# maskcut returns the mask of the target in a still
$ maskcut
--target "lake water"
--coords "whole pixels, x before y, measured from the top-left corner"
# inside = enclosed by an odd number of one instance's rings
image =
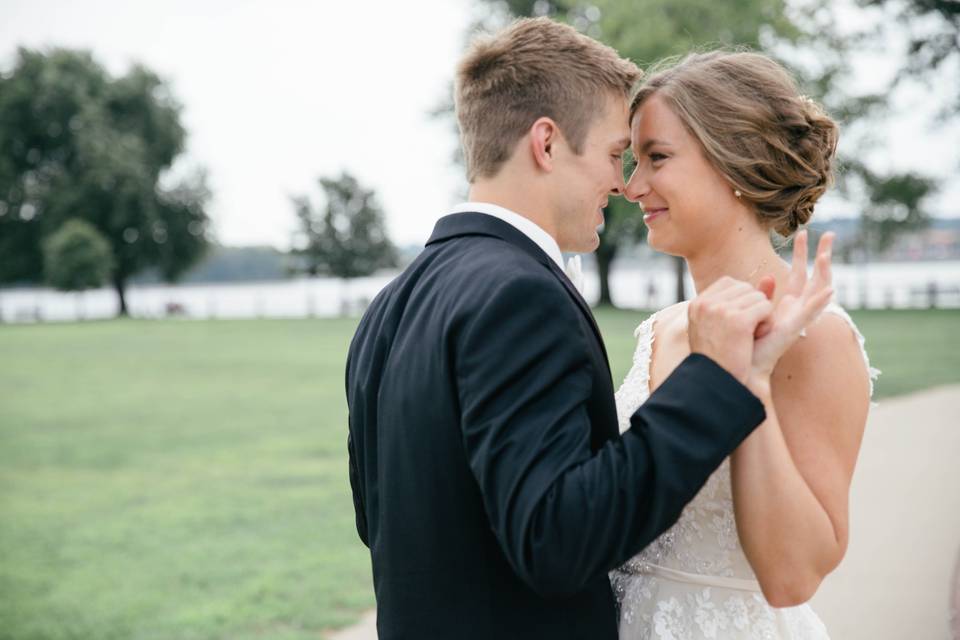
[[[132,285],[127,292],[128,306],[133,317],[152,318],[168,316],[172,306],[179,315],[192,318],[321,317],[358,313],[397,273],[393,272],[345,282],[330,278],[296,279],[282,281],[227,284],[161,285]],[[930,287],[937,290],[936,307],[960,307],[960,261],[942,262],[878,263],[864,265],[834,265],[834,282],[838,301],[847,308],[905,308],[930,306]],[[118,308],[116,294],[108,288],[80,293],[65,293],[43,288],[0,289],[0,322],[66,321],[114,317]],[[674,301],[674,277],[670,260],[657,260],[645,263],[624,263],[611,273],[611,290],[615,304],[622,307],[652,309],[666,306]],[[588,265],[585,269],[585,298],[593,303],[599,298],[599,280]],[[693,292],[692,281],[687,277],[687,291]]]

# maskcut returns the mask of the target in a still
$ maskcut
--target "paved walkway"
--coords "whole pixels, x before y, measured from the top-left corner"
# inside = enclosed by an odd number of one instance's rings
[[[944,640],[951,637],[949,630],[949,602],[960,549],[960,386],[950,386],[882,402],[871,414],[851,490],[851,537],[847,555],[837,570],[826,578],[812,603],[833,637],[841,640],[925,638]]]
[[[812,603],[835,640],[900,640],[907,638],[951,639],[949,627],[951,588],[960,554],[960,384],[884,401],[871,412],[851,490],[851,537],[848,553],[840,567],[825,580]],[[375,613],[369,611],[357,625],[329,636],[331,640],[376,640]],[[955,621],[955,639],[960,640],[960,620]]]
[[[377,636],[376,629],[376,616],[375,611],[368,611],[361,619],[358,623],[350,627],[334,633],[329,636],[329,640],[376,640]]]

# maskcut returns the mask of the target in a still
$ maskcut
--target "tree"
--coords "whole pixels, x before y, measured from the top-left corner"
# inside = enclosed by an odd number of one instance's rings
[[[950,102],[939,107],[938,120],[945,121],[960,114],[960,83],[957,71],[960,66],[960,4],[954,0],[859,0],[859,6],[884,9],[895,14],[896,19],[884,21],[888,26],[873,36],[883,48],[897,36],[905,35],[907,40],[903,63],[886,92],[891,94],[903,83],[924,82],[931,86],[946,87],[952,94]],[[880,252],[889,247],[897,234],[928,225],[930,216],[924,206],[926,201],[938,188],[936,181],[913,172],[880,174],[858,160],[847,161],[848,173],[863,191],[867,205],[861,214],[858,244],[866,253]]]
[[[106,240],[90,223],[77,219],[72,219],[67,221],[56,231],[45,238],[42,245],[44,272],[47,283],[59,290],[81,292],[87,289],[98,288],[110,280],[114,266],[110,245]]]
[[[379,269],[397,267],[397,252],[387,235],[383,213],[373,191],[364,187],[349,173],[344,172],[338,179],[320,178],[318,182],[325,195],[325,206],[321,209],[313,204],[308,196],[295,196],[292,200],[300,229],[294,234],[294,254],[302,260],[301,270],[312,276],[329,275],[348,281],[353,278],[371,275]]]
[[[130,277],[147,268],[157,268],[169,281],[177,278],[201,257],[206,249],[209,220],[203,208],[210,195],[202,171],[171,187],[165,186],[165,175],[183,150],[186,134],[180,122],[180,107],[162,80],[143,66],[135,66],[125,75],[114,79],[87,52],[59,49],[42,52],[20,48],[13,69],[0,78],[0,282],[43,280],[42,240],[71,218],[88,221],[108,242],[114,264],[112,284],[119,298],[121,316],[127,313],[125,290]]]
[[[912,173],[889,176],[876,174],[866,169],[861,169],[863,178],[868,185],[868,205],[861,217],[859,244],[869,251],[880,253],[890,246],[898,233],[919,228],[928,225],[929,217],[923,206],[924,202],[936,189],[935,182],[926,177]]]
[[[960,3],[955,0],[858,0],[861,6],[879,6],[891,8],[897,15],[897,28],[905,28],[909,31],[906,61],[894,80],[895,84],[908,79],[930,79],[938,72],[960,64]],[[943,110],[942,116],[960,113],[960,82],[955,70],[952,74],[948,72],[938,77],[938,81],[950,83],[954,92],[953,103]]]

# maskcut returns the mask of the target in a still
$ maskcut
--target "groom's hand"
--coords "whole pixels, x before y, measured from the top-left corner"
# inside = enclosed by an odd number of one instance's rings
[[[706,355],[740,381],[746,383],[752,372],[754,336],[759,324],[769,317],[774,308],[767,295],[750,284],[725,276],[718,280],[691,301],[688,310],[690,352]]]

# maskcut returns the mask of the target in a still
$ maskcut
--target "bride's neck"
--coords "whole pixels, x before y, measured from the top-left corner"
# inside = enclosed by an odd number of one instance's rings
[[[745,226],[741,229],[733,228],[724,234],[714,237],[697,252],[685,257],[689,269],[697,292],[702,292],[721,277],[728,276],[756,285],[764,275],[773,275],[779,285],[789,272],[789,268],[772,247],[768,232],[759,227]]]

